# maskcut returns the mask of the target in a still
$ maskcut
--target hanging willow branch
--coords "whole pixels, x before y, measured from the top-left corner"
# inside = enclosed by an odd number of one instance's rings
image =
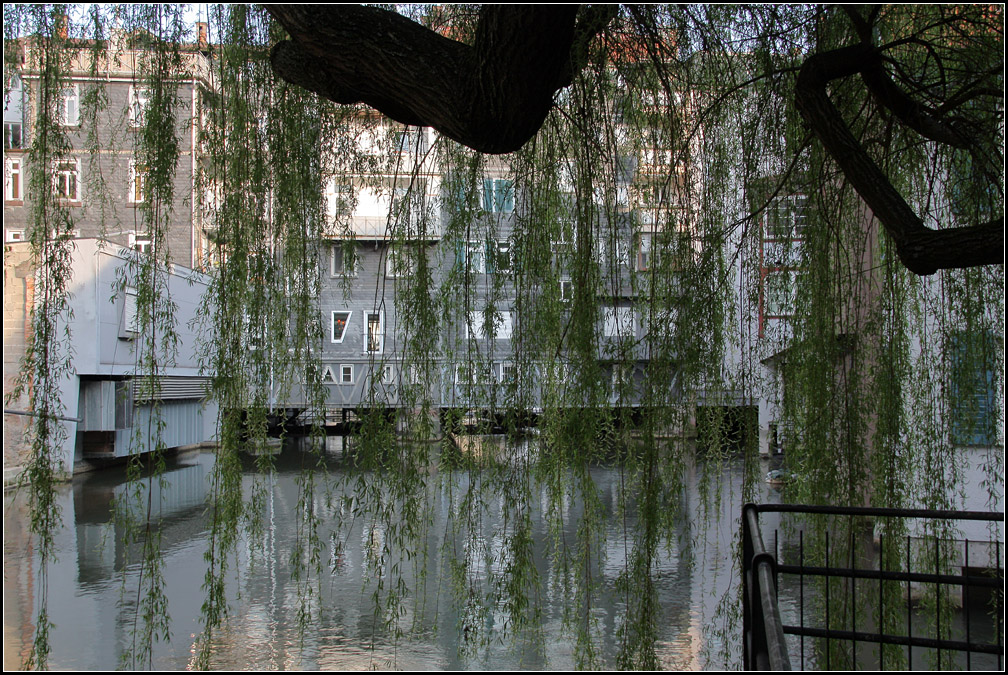
[[[852,52],[867,65],[859,71],[829,51],[849,41],[849,19],[840,11],[793,6],[648,7],[618,14],[618,8],[429,8],[426,22],[450,27],[450,39],[388,11],[358,7],[270,7],[292,37],[261,11],[238,5],[211,14],[213,73],[199,112],[205,147],[192,200],[209,212],[207,233],[217,251],[196,350],[218,408],[216,457],[210,484],[202,630],[192,646],[193,667],[210,668],[230,650],[229,604],[254,597],[238,565],[283,562],[257,535],[285,527],[271,516],[273,456],[244,457],[281,429],[290,405],[303,405],[308,420],[322,420],[338,394],[322,374],[341,354],[322,327],[332,306],[389,312],[384,353],[354,360],[367,379],[359,434],[349,439],[339,468],[328,475],[324,438],[302,454],[287,571],[297,587],[277,611],[290,611],[302,642],[285,654],[311,659],[305,638],[330,610],[327,586],[352,535],[365,541],[363,595],[373,602],[372,647],[450,615],[462,651],[480,651],[504,637],[546,634],[546,602],[556,597],[577,666],[657,667],[665,661],[661,573],[669,552],[693,565],[680,537],[703,539],[717,517],[710,496],[736,504],[759,497],[756,415],[741,433],[742,485],[724,479],[732,407],[753,413],[758,399],[789,434],[788,460],[798,473],[788,499],[942,506],[961,478],[933,479],[962,455],[948,441],[949,398],[973,385],[971,368],[946,392],[949,344],[972,344],[973,359],[1003,380],[1003,354],[988,337],[1003,323],[1003,280],[987,268],[921,278],[909,274],[868,232],[874,221],[786,101],[802,58],[789,48],[814,44],[824,53],[808,62],[863,76],[885,114],[864,97],[825,97],[830,73],[802,81],[858,147],[888,150],[873,177],[941,223],[952,209],[939,179],[966,151],[952,157],[900,134],[945,138],[930,123],[942,106],[910,107],[905,79],[881,80],[877,54]],[[54,42],[39,94],[47,113],[34,140],[31,194],[46,196],[31,234],[44,286],[32,358],[35,413],[60,414],[55,386],[70,341],[56,330],[68,280],[69,214],[52,198],[50,160],[70,151],[53,109],[65,77]],[[801,251],[793,316],[773,318],[794,335],[782,340],[762,327],[770,266],[762,262],[770,229],[791,224]],[[540,433],[530,440],[448,442],[466,410],[513,419],[536,408]],[[704,642],[725,653],[700,655],[701,666],[737,663],[739,598],[728,592],[714,617],[702,616]],[[57,526],[50,451],[32,468],[37,497],[32,506],[44,564]],[[398,125],[353,107],[336,108],[274,75],[341,102],[364,101],[403,122],[434,125],[441,133],[407,162]],[[389,200],[385,241],[356,242],[352,216],[365,191]],[[166,181],[177,169],[170,123],[149,118],[148,162]],[[167,291],[150,268],[137,279],[150,326],[170,313]],[[150,592],[148,629],[126,655],[153,666],[152,640],[160,635],[159,592]],[[598,601],[614,587],[619,596],[615,641],[604,636]],[[784,354],[787,400],[761,366],[767,350]],[[473,335],[491,336],[505,311],[517,326],[506,348]],[[34,663],[46,664],[49,620],[42,602]],[[602,326],[625,309],[638,330],[616,336]],[[1004,460],[994,452],[986,469],[994,505]],[[511,188],[509,213],[493,208],[498,194],[479,190],[495,182]],[[164,212],[141,210],[162,252]],[[145,368],[156,376],[170,361],[149,342]],[[333,218],[323,203],[332,185],[349,201]],[[336,251],[344,263],[362,257],[354,280],[333,272]],[[161,569],[165,550],[154,537],[145,579]],[[148,84],[168,83],[177,64],[158,61]],[[434,587],[451,589],[453,607],[425,604]],[[610,495],[596,477],[603,462],[619,477]],[[897,16],[932,21],[929,9],[899,9]],[[684,490],[698,483],[703,504],[683,503]],[[516,148],[508,157],[487,157],[449,139],[497,153]],[[413,263],[390,274],[393,249]],[[52,424],[38,426],[39,443],[52,444]],[[683,532],[691,510],[707,528]],[[972,94],[968,86],[949,94],[945,106]],[[166,183],[151,206],[172,202]],[[919,318],[933,312],[940,334]],[[273,43],[273,69],[260,56]],[[979,212],[988,196],[969,194]],[[739,35],[759,35],[739,50]]]

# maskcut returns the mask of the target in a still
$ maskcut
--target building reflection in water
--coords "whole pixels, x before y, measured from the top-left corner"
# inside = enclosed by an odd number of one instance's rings
[[[570,627],[564,629],[565,613],[590,579],[591,604],[585,619],[602,666],[614,667],[629,608],[619,582],[634,554],[635,503],[620,504],[628,477],[612,466],[590,467],[582,486],[594,491],[601,527],[586,539],[578,539],[586,503],[577,489],[555,495],[523,470],[503,474],[481,471],[432,472],[418,488],[420,512],[413,516],[430,524],[409,551],[398,548],[406,521],[398,511],[403,505],[375,475],[345,473],[341,467],[342,439],[325,441],[329,480],[318,478],[311,503],[299,506],[305,453],[292,445],[275,457],[275,471],[268,477],[254,474],[250,457],[244,482],[246,494],[256,480],[265,488],[261,529],[243,534],[227,575],[231,620],[213,637],[213,667],[354,669],[393,666],[400,669],[569,668],[576,665]],[[664,505],[682,514],[672,541],[664,542],[651,561],[650,571],[659,608],[657,652],[662,667],[732,667],[738,656],[737,630],[720,599],[729,597],[735,582],[732,553],[742,489],[742,463],[713,464],[706,479],[715,488],[705,495],[697,489],[705,467],[689,469],[677,504]],[[50,573],[50,612],[55,619],[51,668],[115,668],[130,643],[140,554],[125,544],[112,507],[128,488],[122,471],[109,470],[78,478],[61,494],[65,527],[57,536],[59,559]],[[213,455],[208,453],[176,457],[150,497],[157,506],[173,640],[155,645],[154,667],[178,669],[190,664],[202,601],[208,531],[207,502]],[[30,581],[10,574],[33,564],[24,535],[5,525],[5,546],[25,546],[23,555],[5,559],[5,591],[17,591],[20,604],[5,603],[5,648],[22,646],[31,633]],[[299,541],[302,508],[318,519],[323,575],[307,587],[292,580],[291,557]],[[530,541],[528,583],[516,590],[505,583],[519,533]],[[522,603],[508,602],[516,592],[525,594],[526,612],[538,611],[540,626],[520,632],[514,643],[500,636],[514,624]],[[591,543],[586,569],[574,570],[578,541]],[[297,630],[298,615],[305,612],[314,620],[302,637]],[[17,517],[18,498],[7,498],[7,514]],[[509,455],[518,464],[529,454],[526,446]],[[497,442],[480,451],[501,450]],[[140,490],[145,504],[149,481]],[[563,549],[569,557],[557,565]],[[710,631],[719,622],[728,628]]]

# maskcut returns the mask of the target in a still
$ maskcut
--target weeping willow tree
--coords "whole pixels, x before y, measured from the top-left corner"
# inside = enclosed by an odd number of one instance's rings
[[[215,641],[229,615],[226,581],[241,542],[261,534],[273,459],[259,451],[253,483],[243,483],[242,454],[263,444],[292,406],[310,421],[323,421],[332,402],[323,374],[326,337],[320,306],[365,298],[384,348],[371,350],[353,452],[335,474],[327,471],[322,441],[303,452],[293,570],[302,631],[316,621],[328,560],[356,520],[368,522],[374,617],[396,640],[418,630],[427,585],[451,584],[464,650],[488,645],[487,616],[500,613],[512,637],[541,632],[543,580],[533,552],[533,515],[541,509],[549,531],[548,548],[578,666],[604,666],[595,603],[608,543],[593,465],[616,462],[623,557],[617,587],[624,607],[616,666],[658,667],[657,561],[680,537],[681,496],[699,440],[717,462],[734,422],[720,411],[764,400],[788,435],[791,502],[944,508],[959,505],[964,460],[955,447],[964,421],[978,419],[975,373],[990,371],[1003,394],[1003,13],[999,8],[929,6],[842,10],[817,7],[634,7],[523,9],[418,6],[406,17],[381,9],[261,8],[238,5],[210,10],[209,91],[196,114],[204,153],[188,199],[205,219],[207,292],[198,354],[220,412],[209,509],[205,599],[193,666],[212,667]],[[178,148],[173,84],[186,69],[184,7],[91,9],[79,26],[59,8],[5,6],[5,83],[26,48],[39,75],[37,127],[27,152],[34,203],[29,238],[40,282],[23,378],[35,413],[30,470],[33,528],[40,543],[43,594],[30,665],[44,668],[48,651],[44,573],[51,551],[59,379],[69,367],[73,336],[59,332],[66,313],[74,212],[52,195],[52,160],[70,150],[57,108],[77,36],[99,53],[114,23],[148,38],[138,75],[152,93],[138,143],[152,197],[138,213],[159,255],[138,258],[122,283],[136,286],[142,331],[136,374],[152,390],[176,348],[173,303],[164,281]],[[144,508],[138,459],[125,529],[144,551],[144,571],[136,592],[133,665],[153,665],[150,645],[168,635],[157,528]],[[537,410],[541,435],[532,445],[512,434],[501,447],[441,442],[468,411],[512,421]],[[385,205],[379,271],[364,284],[353,275],[359,232],[353,215],[365,195]],[[737,504],[755,496],[758,429],[744,423],[746,477]],[[1004,474],[999,450],[986,454],[987,502],[995,509]],[[435,557],[427,549],[437,499],[453,505]],[[164,471],[157,409],[138,440]],[[93,122],[108,104],[97,85],[80,114]],[[720,631],[730,632],[738,600],[727,596]],[[329,255],[344,260],[342,276],[328,278]],[[488,537],[487,526],[499,511],[504,525]],[[701,471],[706,493],[722,489]],[[571,502],[581,505],[570,537]],[[726,640],[724,664],[738,657]]]

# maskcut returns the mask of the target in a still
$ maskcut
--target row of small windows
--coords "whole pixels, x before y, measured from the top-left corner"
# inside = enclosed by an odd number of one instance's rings
[[[471,274],[507,273],[512,271],[514,263],[514,253],[511,241],[471,240],[457,242],[455,260],[457,268]],[[356,277],[359,266],[359,255],[352,240],[331,244],[329,251],[329,276],[334,277],[342,276]],[[652,233],[642,233],[637,238],[636,259],[631,261],[629,243],[621,241],[614,245],[612,255],[620,264],[633,263],[638,271],[649,270],[652,262]],[[385,254],[385,275],[390,278],[411,276],[416,268],[416,251],[409,248],[403,249],[392,247]],[[597,260],[605,268],[609,259],[609,253],[605,246],[598,245]],[[557,242],[557,248],[563,246],[565,242]]]
[[[133,250],[143,253],[152,253],[154,249],[154,245],[150,236],[139,233],[135,232],[128,232],[128,247]],[[26,241],[26,230],[10,228],[6,230],[6,236],[5,241],[9,243]],[[80,234],[78,230],[73,230],[70,235],[75,238]]]
[[[496,339],[510,339],[512,334],[512,312],[504,311],[494,315],[486,322],[480,312],[471,312],[466,327],[467,337],[474,339],[485,339],[488,328]],[[366,353],[381,353],[384,349],[385,325],[383,312],[364,312],[363,331],[364,349]],[[354,312],[350,310],[339,310],[331,312],[331,343],[342,344],[347,336]]]
[[[486,364],[460,363],[442,372],[444,380],[458,385],[507,384],[516,382],[518,368],[511,360]],[[323,384],[332,385],[357,385],[357,364],[322,363],[315,371]],[[614,393],[632,386],[634,367],[629,365],[615,364],[609,369],[610,391]],[[531,366],[538,374],[551,375],[554,380],[564,381],[569,377],[570,372],[566,364],[559,363],[541,367]],[[392,364],[383,364],[376,370],[367,367],[363,370],[377,374],[377,381],[383,384],[394,384],[396,376],[396,367]],[[410,384],[417,385],[427,383],[430,378],[424,378],[417,367],[406,368],[405,377]]]
[[[323,384],[336,385],[353,385],[357,383],[356,372],[356,364],[343,364],[323,363],[318,370],[320,379]],[[496,381],[502,384],[514,381],[516,374],[516,366],[511,362],[498,362],[490,365],[487,374],[487,381]],[[459,384],[476,384],[478,380],[478,370],[473,363],[457,364],[454,369],[454,381]],[[378,381],[384,384],[391,384],[395,382],[396,369],[393,364],[382,364],[377,371]],[[420,384],[425,381],[417,368],[410,368],[407,373],[407,378],[411,384]]]
[[[54,161],[52,178],[53,192],[60,200],[72,203],[78,203],[82,201],[81,159],[62,159]],[[25,198],[25,176],[23,160],[19,157],[8,157],[5,161],[5,202],[23,202]],[[127,196],[129,203],[143,203],[146,198],[146,167],[131,159],[129,167],[129,191]]]
[[[513,313],[507,310],[492,312],[470,311],[465,327],[466,339],[484,340],[492,336],[495,339],[511,339],[513,332]],[[635,327],[635,317],[632,307],[627,306],[607,307],[603,313],[602,331],[604,337],[614,338],[633,336]],[[384,351],[385,323],[384,313],[380,311],[364,311],[363,316],[363,337],[365,354],[381,353]],[[336,310],[331,312],[330,324],[331,330],[331,343],[342,344],[350,332],[350,328],[354,315],[354,310]]]
[[[6,148],[23,148],[25,141],[23,131],[23,90],[19,78],[14,76],[11,87],[5,97],[4,122],[4,144]],[[63,88],[60,93],[57,121],[63,126],[78,126],[80,122],[80,86],[76,83]],[[134,128],[143,126],[146,112],[151,98],[149,89],[132,85],[129,89],[128,105],[129,123]]]

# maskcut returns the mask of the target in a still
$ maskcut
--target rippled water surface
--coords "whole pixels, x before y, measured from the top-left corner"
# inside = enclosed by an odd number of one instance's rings
[[[338,461],[330,463],[327,490],[321,482],[309,505],[299,505],[301,466],[307,454],[290,447],[277,457],[276,470],[268,477],[256,476],[250,466],[243,479],[247,494],[257,480],[266,488],[261,532],[243,533],[226,575],[231,620],[213,639],[214,669],[566,669],[576,666],[574,634],[563,622],[573,586],[564,583],[562,566],[553,565],[556,542],[575,548],[584,504],[576,495],[553,505],[545,487],[530,480],[528,507],[537,580],[527,598],[540,612],[539,628],[510,633],[512,612],[488,580],[501,577],[508,563],[505,540],[514,530],[507,511],[497,496],[483,493],[483,506],[464,501],[469,485],[485,477],[466,472],[428,474],[424,494],[434,522],[417,550],[389,552],[382,520],[354,514],[345,496],[380,481],[358,474],[348,488]],[[701,463],[685,472],[680,503],[667,505],[679,513],[675,540],[658,554],[651,570],[660,617],[656,647],[661,666],[675,669],[740,668],[740,622],[732,607],[740,584],[730,551],[738,531],[743,472],[741,459]],[[136,551],[128,549],[113,518],[112,501],[127,488],[121,468],[79,476],[58,491],[64,526],[56,532],[57,561],[49,568],[48,608],[54,621],[50,669],[109,669],[119,667],[132,647],[139,566]],[[209,531],[207,507],[214,456],[206,452],[178,456],[170,464],[160,496],[164,572],[171,624],[171,641],[156,645],[152,666],[163,670],[189,667],[199,631]],[[585,615],[601,667],[615,668],[627,607],[616,582],[631,556],[634,509],[622,512],[618,505],[625,477],[618,466],[599,466],[589,470],[603,518],[601,533],[593,538],[591,607]],[[31,643],[40,588],[34,547],[27,534],[26,495],[7,492],[4,498],[4,666],[18,668]],[[299,509],[309,509],[319,520],[323,575],[312,584],[313,594],[291,579],[291,558],[299,539]],[[778,501],[777,491],[757,480],[756,500]],[[298,628],[298,615],[306,611],[311,618],[303,633]],[[328,455],[339,456],[338,440],[329,439]],[[543,512],[561,516],[551,531]],[[374,499],[390,499],[379,490]]]

